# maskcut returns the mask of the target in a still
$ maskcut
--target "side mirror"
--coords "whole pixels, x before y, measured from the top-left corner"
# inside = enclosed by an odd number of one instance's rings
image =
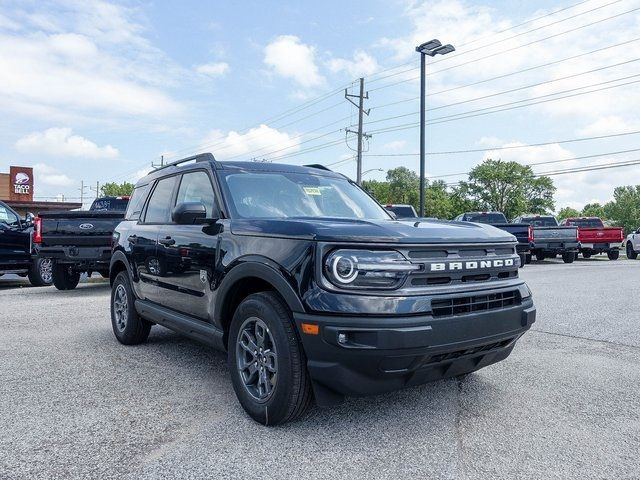
[[[206,207],[200,202],[186,202],[176,205],[172,212],[172,221],[178,224],[187,225],[192,225],[197,223],[206,218]]]
[[[35,216],[33,213],[29,212],[27,213],[26,214],[24,220],[25,227],[29,227],[33,226],[34,222]]]

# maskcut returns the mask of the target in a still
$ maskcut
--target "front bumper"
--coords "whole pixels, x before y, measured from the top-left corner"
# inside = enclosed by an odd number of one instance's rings
[[[359,396],[385,392],[471,372],[504,359],[510,354],[517,340],[535,322],[536,312],[532,299],[528,296],[519,304],[505,308],[436,318],[430,314],[396,317],[351,316],[347,317],[295,313],[294,318],[302,339],[317,400],[320,405],[330,405],[338,402],[345,396]],[[303,334],[302,322],[319,325],[319,335]]]

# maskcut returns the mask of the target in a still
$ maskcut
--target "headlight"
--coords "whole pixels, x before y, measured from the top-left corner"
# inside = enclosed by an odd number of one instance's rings
[[[331,283],[341,288],[360,289],[391,289],[399,286],[410,272],[419,270],[421,266],[410,263],[403,255],[396,251],[345,250],[334,250],[325,258],[324,267],[324,274]]]

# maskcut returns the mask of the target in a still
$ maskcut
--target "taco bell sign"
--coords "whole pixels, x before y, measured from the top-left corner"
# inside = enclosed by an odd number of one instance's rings
[[[33,169],[30,167],[26,167],[10,166],[10,180],[11,184],[10,189],[10,200],[19,201],[33,201]]]

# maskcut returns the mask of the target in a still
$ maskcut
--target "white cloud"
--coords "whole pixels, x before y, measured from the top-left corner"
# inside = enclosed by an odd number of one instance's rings
[[[404,140],[395,140],[384,144],[382,148],[387,151],[398,152],[403,150],[406,146],[407,142]]]
[[[271,67],[280,76],[294,80],[298,84],[303,87],[315,87],[323,85],[326,80],[320,75],[315,56],[315,47],[302,43],[298,37],[291,35],[281,35],[265,47],[264,52],[264,63]]]
[[[218,161],[232,158],[236,160],[249,160],[253,158],[261,158],[272,152],[274,157],[296,152],[300,147],[300,138],[293,137],[289,134],[263,124],[244,133],[232,131],[225,133],[219,130],[213,130],[204,140],[201,149],[205,151],[211,151]]]
[[[137,10],[99,0],[84,2],[64,2],[58,5],[55,1],[44,10],[27,15],[20,9],[0,8],[0,13],[14,23],[19,23],[23,29],[0,32],[0,106],[0,110],[16,115],[36,117],[45,111],[49,119],[74,116],[100,118],[106,115],[125,116],[140,115],[155,116],[181,113],[182,106],[162,90],[175,82],[179,68],[145,38],[141,22],[136,19]]]
[[[599,118],[599,119],[583,128],[579,129],[579,134],[586,136],[598,136],[626,132],[638,129],[638,123],[634,122],[633,123],[618,116],[612,115]]]
[[[72,128],[50,128],[42,132],[35,132],[27,135],[19,139],[16,143],[16,148],[19,152],[50,156],[69,157],[78,157],[94,159],[116,158],[119,154],[118,149],[110,145],[100,146],[93,142],[79,135],[72,135]]]
[[[55,187],[67,187],[71,186],[76,182],[65,174],[62,174],[55,168],[43,163],[39,163],[33,166],[37,184],[43,183],[42,184]]]
[[[196,66],[196,72],[205,75],[212,77],[216,77],[221,76],[227,73],[230,68],[228,63],[224,62],[216,62],[212,63],[209,63]]]
[[[329,70],[334,73],[345,72],[352,78],[369,76],[376,72],[380,68],[375,58],[362,50],[357,50],[354,54],[352,60],[339,58],[329,60],[327,63]]]

